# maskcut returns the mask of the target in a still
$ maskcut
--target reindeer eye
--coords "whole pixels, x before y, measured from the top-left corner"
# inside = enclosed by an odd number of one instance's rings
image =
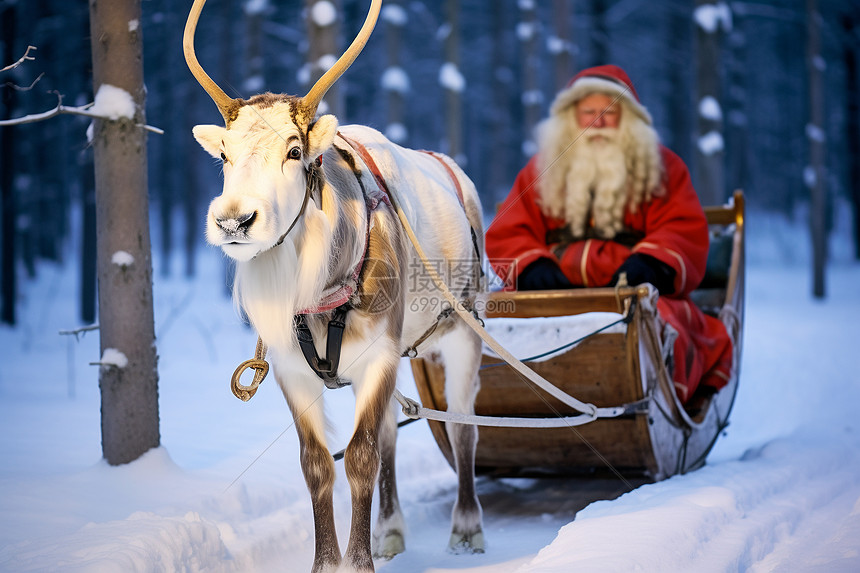
[[[291,148],[288,152],[287,156],[290,160],[291,159],[297,160],[301,158],[302,154],[300,147],[296,146]]]

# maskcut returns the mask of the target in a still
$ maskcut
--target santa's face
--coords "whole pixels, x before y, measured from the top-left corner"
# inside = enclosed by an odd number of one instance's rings
[[[589,141],[598,141],[604,138],[607,132],[612,133],[618,128],[622,113],[621,105],[610,95],[599,93],[592,93],[577,102],[575,112],[579,128],[587,130],[584,134]]]

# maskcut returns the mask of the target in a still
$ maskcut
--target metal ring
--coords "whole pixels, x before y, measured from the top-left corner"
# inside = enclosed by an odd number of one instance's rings
[[[241,400],[246,402],[252,398],[256,392],[260,384],[268,374],[269,364],[264,360],[254,358],[243,362],[236,368],[231,379],[231,390],[234,395]],[[240,379],[245,370],[251,368],[256,369],[251,386],[245,386],[241,384]]]

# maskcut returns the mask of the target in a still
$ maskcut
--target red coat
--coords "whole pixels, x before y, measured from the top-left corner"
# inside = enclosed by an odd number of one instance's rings
[[[511,285],[522,270],[537,259],[544,257],[557,261],[573,285],[592,287],[606,286],[617,269],[633,251],[655,257],[675,270],[674,292],[679,295],[687,294],[697,286],[704,275],[708,249],[708,230],[706,220],[686,167],[681,159],[667,148],[661,148],[665,170],[666,194],[640,206],[636,213],[625,212],[625,228],[644,234],[644,238],[631,249],[614,241],[591,239],[572,243],[564,251],[560,259],[553,252],[557,244],[547,244],[546,237],[549,231],[564,227],[565,221],[545,216],[539,206],[536,158],[532,159],[519,174],[510,193],[486,232],[487,254],[498,268],[499,276]]]
[[[704,314],[687,296],[701,281],[705,273],[709,243],[707,221],[683,160],[668,149],[661,147],[666,193],[640,205],[636,213],[626,212],[624,222],[626,229],[642,235],[632,248],[611,240],[589,239],[574,241],[565,247],[555,243],[547,244],[547,233],[565,226],[565,221],[545,216],[539,206],[538,173],[535,157],[521,170],[510,193],[486,231],[486,251],[497,273],[509,288],[515,288],[517,275],[530,264],[540,258],[547,258],[557,262],[569,280],[576,286],[599,287],[608,285],[614,273],[632,252],[647,254],[665,263],[675,270],[674,294],[660,297],[657,308],[661,317],[680,332],[674,348],[675,366],[673,376],[680,399],[686,401],[701,381],[715,388],[724,387],[731,369],[731,342],[722,323],[713,317]]]

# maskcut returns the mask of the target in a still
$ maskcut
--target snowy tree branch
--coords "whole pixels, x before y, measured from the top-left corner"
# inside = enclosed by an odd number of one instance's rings
[[[14,63],[7,66],[1,69],[0,68],[0,72],[4,72],[15,68],[21,65],[25,61],[31,61],[35,60],[35,57],[29,55],[31,50],[36,50],[37,48],[29,44],[25,53],[19,60]]]
[[[77,115],[108,120],[114,120],[112,118],[92,112],[87,110],[95,104],[91,103],[79,107],[65,106],[62,103],[62,96],[58,94],[59,103],[56,107],[43,113],[27,115],[22,117],[5,120],[0,120],[0,127],[33,123],[46,120],[62,114]],[[137,124],[137,126],[149,131],[159,134],[164,134],[163,130],[153,126]]]

